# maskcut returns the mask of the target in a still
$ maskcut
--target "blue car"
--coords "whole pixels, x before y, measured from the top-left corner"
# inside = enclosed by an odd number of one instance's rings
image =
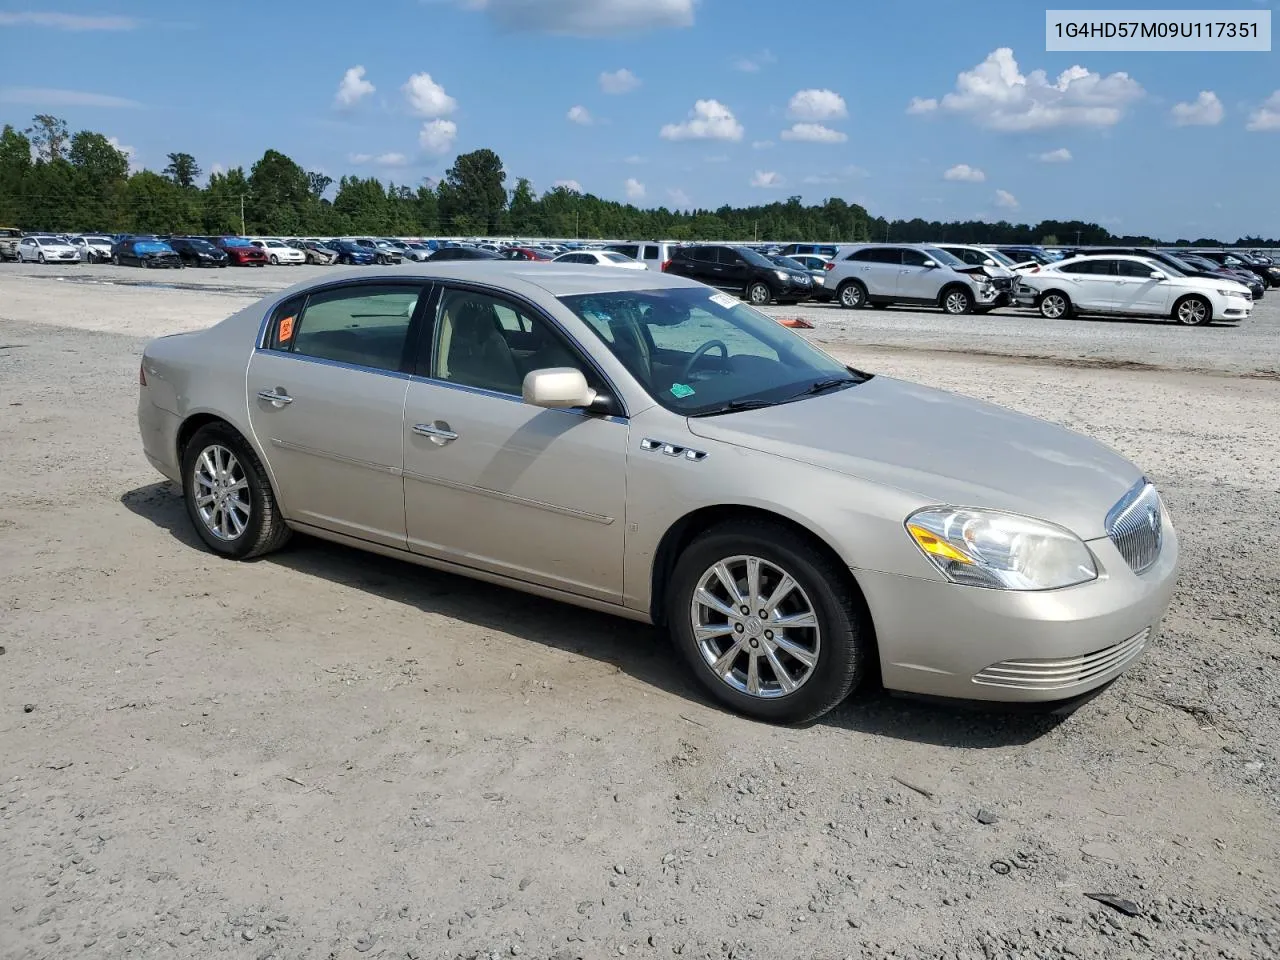
[[[375,263],[378,258],[378,252],[374,249],[362,246],[351,241],[339,240],[328,245],[339,254],[336,261],[338,264],[353,265],[369,265]]]

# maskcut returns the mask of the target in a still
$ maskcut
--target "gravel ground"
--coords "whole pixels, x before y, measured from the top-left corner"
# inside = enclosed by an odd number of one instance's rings
[[[1184,572],[1159,644],[1107,692],[1067,719],[957,711],[871,694],[802,729],[761,726],[717,710],[697,692],[656,630],[304,538],[259,563],[225,563],[198,548],[177,493],[148,468],[134,424],[137,357],[147,336],[207,325],[255,296],[321,268],[144,274],[134,269],[2,267],[0,280],[0,822],[0,957],[453,957],[942,958],[1252,958],[1280,956],[1280,683],[1280,457],[1276,457],[1280,295],[1266,299],[1241,327],[1189,330],[1149,323],[1046,321],[1018,312],[962,319],[914,312],[781,308],[816,324],[810,335],[862,367],[997,401],[1095,435],[1145,466],[1161,486],[1183,538]],[[170,282],[167,288],[116,285],[112,278]]]

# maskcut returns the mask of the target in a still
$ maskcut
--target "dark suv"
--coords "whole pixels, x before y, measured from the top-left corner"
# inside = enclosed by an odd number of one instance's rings
[[[765,305],[775,300],[781,303],[802,301],[813,295],[815,287],[809,272],[781,267],[754,250],[740,246],[718,245],[691,245],[675,249],[665,270],[670,273],[694,279],[734,294],[757,306]]]

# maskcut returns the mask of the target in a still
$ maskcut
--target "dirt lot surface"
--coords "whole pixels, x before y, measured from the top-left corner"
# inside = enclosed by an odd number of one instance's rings
[[[767,727],[718,711],[694,688],[662,635],[648,628],[304,538],[258,563],[222,562],[200,548],[176,492],[144,462],[135,425],[137,355],[148,336],[207,325],[260,295],[322,268],[148,274],[137,269],[0,267],[0,956],[10,958],[646,957],[719,958],[1256,958],[1280,956],[1280,443],[1280,290],[1238,328],[1183,329],[1155,323],[1044,320],[1015,311],[983,317],[811,307],[775,310],[816,323],[809,335],[860,366],[999,402],[1097,436],[1144,466],[1161,487],[1181,535],[1185,566],[1161,639],[1122,680],[1070,717],[986,715],[866,693],[806,729]]]

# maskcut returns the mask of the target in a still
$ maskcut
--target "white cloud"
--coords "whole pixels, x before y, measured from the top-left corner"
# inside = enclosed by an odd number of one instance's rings
[[[429,74],[424,72],[411,76],[402,88],[412,112],[421,117],[430,118],[442,117],[454,112],[457,107],[457,100],[446,93],[442,85],[435,82]]]
[[[35,26],[74,31],[122,31],[136,29],[141,22],[133,18],[121,16],[90,16],[55,12],[30,11],[26,12],[0,12],[0,26]]]
[[[674,208],[679,209],[687,209],[693,206],[692,200],[684,190],[677,188],[668,188],[666,193]]]
[[[1194,101],[1176,103],[1170,112],[1176,126],[1213,126],[1221,122],[1225,113],[1223,105],[1215,93],[1211,91],[1201,91]]]
[[[805,121],[819,121],[847,117],[847,108],[844,99],[838,94],[828,89],[805,89],[793,95],[788,104],[788,115],[791,119]]]
[[[344,73],[334,98],[334,105],[338,108],[349,108],[365,97],[375,92],[375,86],[365,79],[366,69],[361,65],[357,65],[347,69]]]
[[[589,125],[593,123],[593,119],[587,109],[580,105],[575,105],[569,109],[566,115],[568,120],[576,124],[583,125]]]
[[[660,137],[674,141],[696,139],[711,139],[733,141],[741,141],[743,134],[743,127],[728,108],[714,99],[697,100],[686,122],[678,124],[667,124],[661,128]]]
[[[137,161],[137,151],[133,146],[122,144],[116,136],[107,136],[107,142],[126,157],[130,173],[134,173],[141,169],[141,165]]]
[[[765,49],[757,53],[739,58],[734,61],[734,68],[742,72],[753,73],[759,72],[764,67],[776,63],[776,57],[771,51]]]
[[[624,184],[624,189],[627,200],[636,201],[643,199],[646,193],[646,189],[644,184],[634,178],[627,178]]]
[[[380,155],[374,158],[374,164],[385,167],[403,167],[409,165],[409,159],[405,154],[397,152],[389,152]]]
[[[515,31],[531,31],[587,37],[632,33],[648,29],[688,27],[693,25],[696,0],[462,0],[467,8],[489,13],[500,29]]]
[[[750,184],[752,187],[763,188],[774,188],[782,186],[784,181],[780,174],[772,171],[763,171],[757,170],[751,179]]]
[[[373,159],[373,155],[368,153],[352,153],[348,155],[348,162],[355,165],[362,165],[368,163]]]
[[[768,149],[774,147],[775,145],[774,141],[770,140],[759,140],[752,142],[752,148],[757,150],[764,149]]]
[[[838,143],[845,142],[848,138],[846,134],[818,123],[796,123],[790,128],[783,130],[780,134],[781,139],[791,141],[822,143]]]
[[[1280,90],[1277,90],[1256,110],[1251,113],[1245,128],[1253,132],[1266,132],[1280,130]]]
[[[451,120],[436,119],[429,122],[424,123],[419,134],[419,143],[423,150],[435,154],[441,154],[447,152],[452,146],[457,134],[457,124]]]
[[[137,101],[121,97],[90,92],[49,88],[15,87],[0,87],[0,103],[34,106],[118,108],[136,108],[142,105]]]
[[[574,179],[561,179],[553,182],[553,188],[560,188],[581,194],[583,190],[580,183]]]
[[[647,163],[647,158],[640,155],[633,154],[624,158],[625,163],[633,165],[637,165]]]
[[[1003,47],[994,51],[979,65],[958,75],[956,89],[937,100],[916,98],[912,100],[907,112],[922,113],[938,109],[971,117],[979,126],[1002,131],[1023,131],[1072,126],[1109,127],[1119,122],[1126,106],[1144,94],[1142,86],[1125,72],[1118,72],[1103,76],[1078,65],[1068,68],[1050,82],[1044,70],[1036,70],[1025,76],[1021,74],[1011,48]]]
[[[1043,163],[1061,163],[1070,162],[1073,158],[1069,149],[1063,147],[1033,155],[1036,159]]]
[[[602,72],[599,76],[599,84],[602,91],[607,94],[618,95],[628,93],[641,85],[641,81],[629,69],[621,68],[612,72]]]
[[[1019,202],[1013,194],[1003,189],[997,189],[995,192],[995,203],[997,207],[1011,209],[1015,209],[1019,206]]]
[[[943,175],[943,180],[974,183],[986,181],[985,173],[980,169],[972,167],[967,164],[957,164],[946,170]]]

